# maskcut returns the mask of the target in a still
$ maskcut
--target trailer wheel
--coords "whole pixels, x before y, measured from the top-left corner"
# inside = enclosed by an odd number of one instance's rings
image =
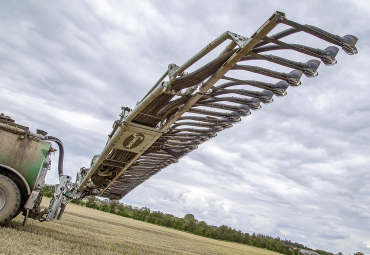
[[[7,221],[11,220],[17,213],[21,203],[21,196],[20,191],[18,187],[14,182],[14,181],[9,178],[5,176],[0,174],[0,225],[4,224]]]

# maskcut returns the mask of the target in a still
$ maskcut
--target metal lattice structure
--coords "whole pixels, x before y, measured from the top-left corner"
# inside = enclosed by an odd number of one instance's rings
[[[334,65],[339,48],[332,46],[322,49],[316,49],[305,45],[285,43],[280,39],[299,32],[305,32],[342,48],[348,55],[357,54],[356,44],[357,38],[351,35],[337,36],[311,25],[301,25],[286,18],[284,13],[276,12],[249,38],[244,37],[227,31],[221,35],[181,66],[171,64],[165,73],[133,110],[124,108],[121,120],[115,122],[113,130],[105,147],[101,153],[93,158],[91,167],[81,169],[79,190],[98,189],[98,195],[112,199],[120,199],[146,180],[193,150],[200,144],[216,136],[218,132],[231,127],[254,110],[261,108],[261,103],[271,103],[274,95],[278,97],[285,96],[288,86],[300,86],[300,76],[315,77],[321,60],[326,66]],[[295,51],[317,58],[304,63],[294,61],[273,55],[267,55],[262,53],[284,49]],[[214,59],[202,67],[190,73],[184,72],[192,65],[227,40],[231,40],[226,48]],[[231,70],[253,73],[277,79],[277,83],[272,83],[234,78],[226,75]],[[245,65],[244,61],[262,60],[293,69],[287,73],[275,71],[252,65]],[[280,23],[292,27],[273,35],[267,36]],[[225,81],[221,85],[215,85],[219,80]],[[254,90],[243,89],[247,86],[254,87]],[[234,86],[244,86],[234,90]],[[163,81],[167,76],[169,81]]]

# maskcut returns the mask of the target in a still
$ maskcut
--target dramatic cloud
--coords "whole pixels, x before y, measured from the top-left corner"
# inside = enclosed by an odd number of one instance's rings
[[[93,155],[98,154],[103,147],[122,106],[133,107],[165,71],[170,63],[181,64],[226,30],[249,37],[277,10],[285,12],[288,18],[297,22],[317,26],[338,35],[352,34],[358,37],[359,55],[349,56],[342,51],[337,55],[338,65],[330,67],[320,65],[318,78],[302,78],[303,85],[296,89],[289,88],[287,97],[278,98],[230,129],[224,131],[175,164],[165,169],[126,196],[123,202],[159,210],[182,217],[185,213],[192,213],[199,219],[215,225],[225,224],[246,232],[256,232],[293,240],[311,247],[348,254],[359,251],[370,254],[370,170],[370,105],[369,74],[370,34],[368,28],[370,5],[365,1],[213,1],[160,1],[74,1],[64,2],[26,1],[20,2],[2,1],[0,13],[0,110],[33,130],[40,128],[61,139],[65,145],[65,171],[73,178],[81,166],[88,166]],[[299,33],[288,41],[324,48],[329,44]],[[57,157],[53,157],[53,168],[48,177],[49,182],[57,182],[56,165]],[[240,77],[253,79],[258,76],[233,71]],[[290,54],[293,59],[308,61],[309,57]],[[211,55],[192,69],[210,59]]]

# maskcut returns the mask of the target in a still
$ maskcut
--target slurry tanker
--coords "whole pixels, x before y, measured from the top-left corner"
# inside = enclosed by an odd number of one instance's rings
[[[182,65],[170,64],[167,70],[134,108],[122,107],[120,119],[115,121],[107,142],[100,154],[93,156],[90,167],[82,167],[73,182],[71,177],[63,173],[63,144],[61,140],[48,134],[43,130],[30,131],[28,127],[16,124],[14,120],[4,114],[0,115],[0,225],[21,213],[25,216],[24,225],[28,218],[44,221],[60,219],[67,204],[72,200],[94,195],[112,199],[120,199],[146,180],[166,167],[176,162],[203,143],[217,135],[217,133],[238,123],[242,117],[250,115],[252,110],[260,109],[262,104],[273,103],[273,96],[284,97],[289,86],[296,87],[300,85],[302,75],[310,78],[318,76],[317,70],[322,61],[327,67],[336,64],[336,57],[341,47],[349,56],[357,53],[356,45],[357,39],[354,35],[338,36],[311,25],[302,25],[290,20],[281,12],[275,12],[258,30],[249,37],[226,31]],[[50,142],[55,142],[58,146],[59,160],[58,165],[59,183],[55,188],[55,192],[47,209],[41,209],[42,191],[45,185],[45,177],[51,166],[50,154],[56,151]],[[304,45],[285,42],[282,39],[291,35],[304,32],[332,44],[323,50]],[[272,54],[277,51],[283,54],[290,50],[314,57],[306,62],[298,62]],[[194,71],[187,71],[191,66],[213,50],[220,50],[216,58]],[[277,71],[254,65],[256,59],[261,62],[286,67],[286,72]],[[289,28],[275,34],[269,35],[272,29],[281,24],[285,25]],[[262,80],[249,80],[242,78],[251,74],[260,76]],[[262,81],[266,77],[277,82],[273,83]],[[223,48],[217,47],[225,42],[227,46]]]

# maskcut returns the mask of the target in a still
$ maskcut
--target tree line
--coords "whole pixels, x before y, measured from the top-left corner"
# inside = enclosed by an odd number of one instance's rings
[[[300,252],[300,248],[317,252],[318,254],[325,255],[334,255],[333,253],[320,250],[314,250],[296,242],[291,242],[291,240],[283,240],[278,237],[274,238],[268,235],[243,233],[242,231],[229,227],[226,225],[217,226],[209,225],[206,222],[197,220],[192,214],[186,214],[183,218],[177,217],[171,214],[166,214],[159,211],[152,211],[146,207],[133,207],[132,205],[124,204],[116,200],[101,200],[92,196],[83,201],[84,200],[72,200],[71,203],[106,212],[141,221],[191,233],[201,236],[215,239],[240,243],[262,248],[288,255],[304,255]],[[43,196],[52,197],[54,192],[53,187],[48,186],[43,189]]]

